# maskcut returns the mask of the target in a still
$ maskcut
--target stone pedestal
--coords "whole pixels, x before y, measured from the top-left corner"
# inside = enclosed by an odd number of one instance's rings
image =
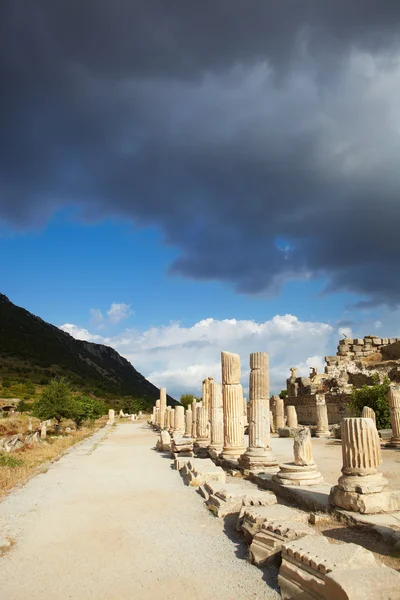
[[[319,438],[326,437],[330,437],[331,434],[329,430],[328,423],[328,418],[327,407],[324,394],[316,394],[316,404],[317,426],[315,436]]]
[[[298,422],[296,410],[295,406],[289,404],[286,408],[287,424],[286,422],[287,427],[298,427]]]
[[[182,406],[175,406],[174,430],[174,434],[183,436],[185,432],[185,422],[184,407]]]
[[[227,460],[239,458],[241,454],[245,451],[243,429],[243,396],[242,387],[240,384],[240,359],[239,355],[227,352],[221,352],[222,371],[223,399],[224,423],[224,445],[222,455]]]
[[[394,447],[400,447],[400,386],[392,384],[390,386],[388,395],[390,410],[390,414],[392,429],[392,437],[390,441],[390,445]]]
[[[310,430],[303,427],[294,439],[294,462],[280,465],[278,474],[273,477],[273,480],[285,486],[309,486],[318,485],[323,482],[323,478],[321,474],[317,469],[316,465],[313,460],[312,451],[312,446]]]
[[[188,407],[185,414],[185,432],[184,437],[187,438],[191,438],[192,436],[192,411],[191,407]]]
[[[108,414],[108,419],[107,424],[113,424],[115,421],[115,412],[113,409],[109,409]],[[156,410],[155,418],[155,422],[157,425],[157,412]]]
[[[166,402],[166,388],[160,388],[160,426],[164,428],[165,418],[165,413],[167,405]]]
[[[223,406],[221,385],[218,383],[211,383],[211,418],[210,423],[211,437],[211,441],[208,447],[209,455],[215,458],[221,454],[223,448],[224,436],[223,413]]]
[[[377,468],[382,462],[379,436],[372,420],[365,418],[344,418],[341,427],[343,464],[342,471],[343,475],[339,479],[337,485],[331,488],[330,501],[335,506],[364,514],[370,514],[398,510],[398,496],[392,494],[386,490],[388,483],[382,474],[378,472]]]
[[[276,430],[285,426],[284,411],[284,400],[282,399],[278,396],[273,396],[274,417],[275,425]]]
[[[258,352],[250,354],[250,411],[249,434],[249,445],[246,451],[240,458],[239,465],[242,469],[249,470],[266,470],[276,472],[277,468],[277,462],[270,447],[269,398],[269,366],[267,353]]]

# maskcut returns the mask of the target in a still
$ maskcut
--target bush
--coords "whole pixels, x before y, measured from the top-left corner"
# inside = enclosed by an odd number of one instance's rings
[[[281,393],[280,391],[279,396],[281,399],[285,399],[288,395],[288,391],[285,389],[283,390],[281,390]]]
[[[78,429],[85,421],[92,421],[107,413],[106,408],[103,402],[97,399],[87,395],[82,395],[80,396],[75,396],[72,401],[72,412],[71,417],[74,421]]]
[[[352,393],[349,405],[350,410],[357,416],[361,416],[361,413],[364,406],[368,406],[374,410],[376,415],[376,424],[378,429],[387,429],[391,428],[390,415],[390,411],[388,399],[388,393],[390,381],[387,377],[380,384],[379,376],[376,374],[373,375],[373,386],[364,385],[363,388],[355,389]]]
[[[190,404],[194,401],[200,401],[201,399],[192,394],[182,394],[180,398],[180,404],[184,406],[185,409],[187,409]]]
[[[131,414],[138,414],[139,411],[143,411],[146,410],[146,405],[144,401],[140,399],[128,398],[124,400],[122,409],[124,413]]]
[[[57,379],[53,379],[48,386],[44,388],[40,397],[33,405],[33,415],[42,420],[55,419],[59,424],[63,418],[73,418],[73,414],[74,410],[72,393],[69,385],[65,378],[61,378]]]
[[[29,409],[30,411],[31,406],[26,402],[25,403],[25,399],[23,399],[19,401],[17,405],[17,411],[22,412],[20,413],[27,412]]]

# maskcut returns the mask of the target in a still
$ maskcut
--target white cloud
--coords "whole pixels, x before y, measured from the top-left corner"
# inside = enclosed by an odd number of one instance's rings
[[[73,324],[67,323],[59,327],[61,330],[69,334],[73,337],[79,340],[88,341],[102,344],[111,345],[111,340],[95,334],[91,334],[87,329],[81,328]]]
[[[91,324],[95,325],[99,325],[103,322],[104,318],[102,311],[99,309],[92,308],[90,311],[91,318],[90,320]]]
[[[133,311],[130,308],[131,304],[119,303],[112,303],[110,308],[107,312],[109,323],[116,324],[132,315]]]
[[[327,323],[300,321],[296,316],[289,315],[277,315],[270,320],[260,323],[248,320],[225,319],[219,320],[208,318],[200,321],[189,327],[182,327],[178,322],[159,327],[150,328],[142,332],[132,329],[127,329],[119,335],[106,339],[101,337],[101,342],[110,345],[131,362],[146,378],[159,387],[165,387],[172,396],[177,397],[186,392],[201,395],[201,381],[207,376],[213,376],[217,381],[221,381],[220,362],[220,352],[224,350],[240,353],[242,364],[242,383],[247,395],[249,368],[249,356],[251,352],[264,351],[269,352],[270,362],[270,379],[271,393],[276,393],[285,387],[290,367],[298,367],[298,375],[308,375],[311,366],[317,366],[321,372],[325,355],[335,353],[338,340],[337,331]],[[89,332],[76,328],[75,331],[82,335],[89,336]],[[68,325],[70,334],[77,336],[72,330],[74,326]]]

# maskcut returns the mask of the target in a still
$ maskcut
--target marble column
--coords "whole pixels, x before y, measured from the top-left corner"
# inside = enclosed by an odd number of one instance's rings
[[[150,419],[151,424],[155,424],[156,412],[156,408],[154,405],[153,410],[151,420]]]
[[[343,462],[342,473],[337,485],[331,488],[330,501],[333,505],[349,510],[369,514],[367,513],[385,512],[388,496],[383,490],[387,487],[388,482],[376,468],[382,463],[380,441],[377,430],[370,418],[344,418],[341,423],[342,451]],[[397,510],[392,506],[392,510]]]
[[[175,425],[175,412],[174,408],[171,407],[170,413],[169,416],[169,431],[171,435],[174,431]]]
[[[328,424],[328,418],[327,407],[325,399],[325,394],[316,394],[316,412],[317,426],[315,434],[316,438],[330,437],[331,435]]]
[[[192,436],[192,410],[190,406],[186,409],[185,418],[185,433],[184,437],[191,438]]]
[[[249,383],[250,395],[249,445],[246,451],[239,459],[239,464],[241,468],[251,470],[277,470],[277,462],[270,448],[269,395],[269,365],[268,354],[263,352],[250,353],[250,381]]]
[[[156,408],[155,426],[156,428],[160,428],[160,399],[158,399],[155,404]]]
[[[221,454],[223,448],[224,438],[223,411],[223,406],[221,385],[218,383],[211,383],[211,418],[210,423],[211,437],[211,441],[208,447],[209,455],[215,458]]]
[[[287,424],[286,422],[287,427],[291,427],[296,428],[298,427],[298,423],[297,414],[295,406],[291,405],[287,405],[286,408]]]
[[[239,355],[228,352],[221,352],[222,376],[222,385],[224,420],[224,445],[222,455],[224,459],[238,459],[245,450],[243,430],[243,394],[242,387],[240,383],[240,359]]]
[[[197,448],[206,448],[209,444],[209,430],[208,411],[208,407],[202,406],[198,406],[196,411],[197,417],[197,436],[195,444]]]
[[[165,413],[167,404],[166,403],[166,388],[160,388],[160,423],[162,428],[164,426],[165,418]]]
[[[376,426],[376,416],[375,411],[371,408],[367,406],[364,406],[362,412],[361,417],[364,418],[371,418]]]
[[[169,428],[169,419],[170,407],[166,407],[166,409],[164,415],[164,429],[168,430]]]
[[[108,419],[107,424],[113,424],[115,420],[115,413],[114,409],[109,409],[108,414]],[[156,420],[157,418],[157,413],[156,415]]]
[[[390,416],[392,428],[392,437],[390,441],[390,445],[396,447],[400,447],[400,385],[391,384],[389,388],[388,398],[389,402],[390,410]]]
[[[183,436],[185,432],[185,422],[184,407],[180,405],[176,406],[175,407],[174,430],[174,434]]]
[[[278,396],[274,396],[274,405],[275,409],[274,413],[275,419],[275,427],[278,432],[278,428],[282,428],[285,426],[284,411],[284,400],[282,399]]]
[[[191,436],[195,441],[197,437],[197,412],[198,404],[199,404],[196,400],[192,400],[192,429]]]

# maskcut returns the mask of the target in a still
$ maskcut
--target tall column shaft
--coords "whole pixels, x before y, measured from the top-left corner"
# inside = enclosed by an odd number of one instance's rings
[[[166,398],[166,388],[160,388],[160,419],[161,427],[165,426],[164,425],[165,417],[166,405],[167,407]]]
[[[182,406],[175,406],[175,412],[174,429],[174,433],[183,435],[185,431],[185,422],[184,407]]]
[[[224,439],[223,409],[222,393],[221,385],[218,383],[211,383],[211,418],[210,422],[211,436],[211,441],[209,447],[210,450],[215,450],[218,454],[222,451]]]
[[[198,406],[196,411],[197,415],[197,436],[196,441],[202,441],[208,440],[208,433],[209,429],[208,424],[208,407]]]
[[[275,399],[274,405],[275,409],[274,413],[275,419],[275,427],[277,431],[279,428],[283,428],[285,424],[284,415],[284,400],[282,399],[278,396],[274,396],[274,401]]]
[[[289,404],[286,408],[287,422],[287,426],[290,427],[294,427],[294,428],[298,427],[298,423],[297,414],[295,406]]]
[[[316,437],[329,437],[330,433],[328,423],[328,416],[327,407],[325,399],[325,394],[316,394],[316,414],[317,426],[315,434]]]
[[[185,416],[185,437],[191,437],[192,435],[192,410],[190,406],[189,406],[186,411]]]
[[[244,442],[243,419],[243,392],[240,383],[240,359],[239,355],[227,352],[221,352],[222,377],[223,391],[222,390],[223,401],[224,423],[224,437],[223,458],[239,458],[242,453],[245,449]]]
[[[392,437],[390,441],[391,445],[398,447],[400,446],[400,386],[392,384],[389,388],[388,398],[389,402],[390,412],[390,416],[392,428]]]
[[[169,416],[169,428],[170,430],[174,430],[175,426],[175,411],[172,407]]]
[[[156,414],[155,423],[156,427],[160,427],[161,423],[160,418],[160,399],[158,399],[155,404],[156,408]]]

